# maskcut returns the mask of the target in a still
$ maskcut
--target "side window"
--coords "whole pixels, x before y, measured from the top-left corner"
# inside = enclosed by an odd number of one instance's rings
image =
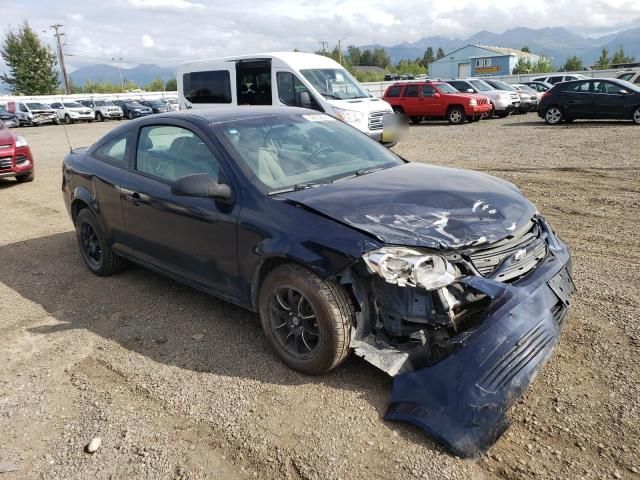
[[[418,85],[407,85],[404,90],[403,96],[406,97],[417,97],[418,95]]]
[[[221,71],[209,71],[185,73],[183,76],[183,93],[186,99],[192,103],[232,103],[230,75],[226,69]]]
[[[118,165],[123,167],[127,167],[126,151],[127,145],[132,135],[128,134],[126,135],[117,137],[105,143],[93,152],[93,156],[98,159],[104,161]]]
[[[601,81],[594,81],[590,82],[592,86],[592,90],[591,88],[592,93],[602,94],[606,94],[607,92],[605,84],[605,82]]]
[[[634,82],[635,84],[640,85],[640,73],[636,78]]]
[[[402,87],[398,85],[394,86],[392,86],[389,90],[387,94],[387,97],[399,97],[402,89]]]
[[[277,72],[276,77],[279,98],[282,103],[286,105],[313,109],[321,111],[324,111],[307,87],[292,73],[288,72]]]
[[[625,80],[630,81],[634,74],[635,73],[631,72],[618,76],[617,78],[621,80]]]
[[[214,181],[218,181],[219,171],[219,162],[200,138],[189,130],[177,126],[164,125],[143,127],[140,132],[136,155],[136,170],[152,175],[171,182],[190,174],[207,173]]]
[[[612,82],[603,82],[605,85],[607,93],[612,94],[620,94],[622,90],[626,90],[623,86],[616,84]]]
[[[433,96],[435,92],[435,88],[433,86],[429,85],[422,85],[421,88],[421,96],[425,97],[429,97]]]
[[[552,84],[555,84],[561,82],[563,77],[561,76],[553,76],[549,78],[548,82]]]
[[[579,82],[571,85],[565,90],[570,91],[584,93],[588,93],[590,90],[590,83],[592,83],[587,81],[585,82]]]

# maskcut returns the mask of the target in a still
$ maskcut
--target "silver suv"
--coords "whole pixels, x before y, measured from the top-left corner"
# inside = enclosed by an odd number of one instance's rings
[[[106,119],[114,119],[121,120],[123,117],[123,111],[121,107],[108,100],[81,100],[79,103],[92,109],[94,113],[95,120],[99,121],[103,121]]]
[[[590,77],[580,74],[561,74],[557,75],[551,75],[536,77],[532,78],[531,81],[538,82],[546,82],[552,84],[554,84],[574,80],[578,80],[587,79]]]
[[[635,70],[628,70],[620,73],[616,75],[616,78],[620,80],[625,80],[636,85],[640,86],[640,68]]]
[[[517,92],[511,91],[499,90],[488,84],[483,80],[479,78],[466,78],[447,81],[448,83],[461,92],[466,93],[477,93],[489,98],[493,107],[493,112],[488,116],[492,116],[493,113],[500,117],[506,117],[514,111],[520,109],[520,97]]]

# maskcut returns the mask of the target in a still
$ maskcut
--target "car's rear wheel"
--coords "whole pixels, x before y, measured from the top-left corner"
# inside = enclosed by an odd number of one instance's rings
[[[404,114],[404,111],[402,107],[397,106],[393,106],[392,108],[394,112],[394,113],[399,114]]]
[[[411,116],[410,119],[411,123],[416,124],[418,124],[422,122],[424,118],[423,116]]]
[[[633,113],[632,119],[636,124],[640,125],[640,106],[636,108]]]
[[[32,182],[35,178],[35,176],[34,172],[33,172],[23,175],[16,176],[15,178],[17,182],[22,183]]]
[[[76,228],[76,234],[80,252],[85,263],[90,270],[95,274],[101,276],[108,276],[121,270],[127,262],[113,252],[107,240],[105,233],[96,216],[89,210],[85,208],[78,213],[75,224]]]
[[[294,370],[313,375],[326,373],[343,362],[349,355],[350,334],[355,318],[354,309],[350,298],[342,287],[330,281],[320,279],[317,275],[299,266],[289,264],[278,267],[269,274],[261,286],[259,297],[259,311],[262,327],[270,344],[282,361]]]
[[[454,107],[449,110],[447,117],[450,124],[457,125],[464,123],[466,120],[466,115],[463,109],[459,107]]]
[[[557,125],[563,121],[563,114],[561,109],[557,106],[552,106],[547,108],[545,112],[544,117],[546,123],[552,125]]]

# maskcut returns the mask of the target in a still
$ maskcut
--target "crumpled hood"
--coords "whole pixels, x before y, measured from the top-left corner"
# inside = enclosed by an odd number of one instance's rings
[[[458,248],[496,242],[523,228],[536,213],[536,209],[514,185],[496,177],[473,171],[425,165],[420,163],[409,163],[403,165],[327,185],[283,194],[290,201],[298,203],[341,222],[373,235],[384,243],[442,249]]]

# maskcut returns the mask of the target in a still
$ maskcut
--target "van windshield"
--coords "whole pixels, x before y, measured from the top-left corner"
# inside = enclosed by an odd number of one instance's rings
[[[355,79],[344,69],[309,69],[307,70],[301,70],[302,75],[306,78],[321,95],[328,99],[336,99],[341,100],[346,99],[367,98],[371,96],[362,89]]]

